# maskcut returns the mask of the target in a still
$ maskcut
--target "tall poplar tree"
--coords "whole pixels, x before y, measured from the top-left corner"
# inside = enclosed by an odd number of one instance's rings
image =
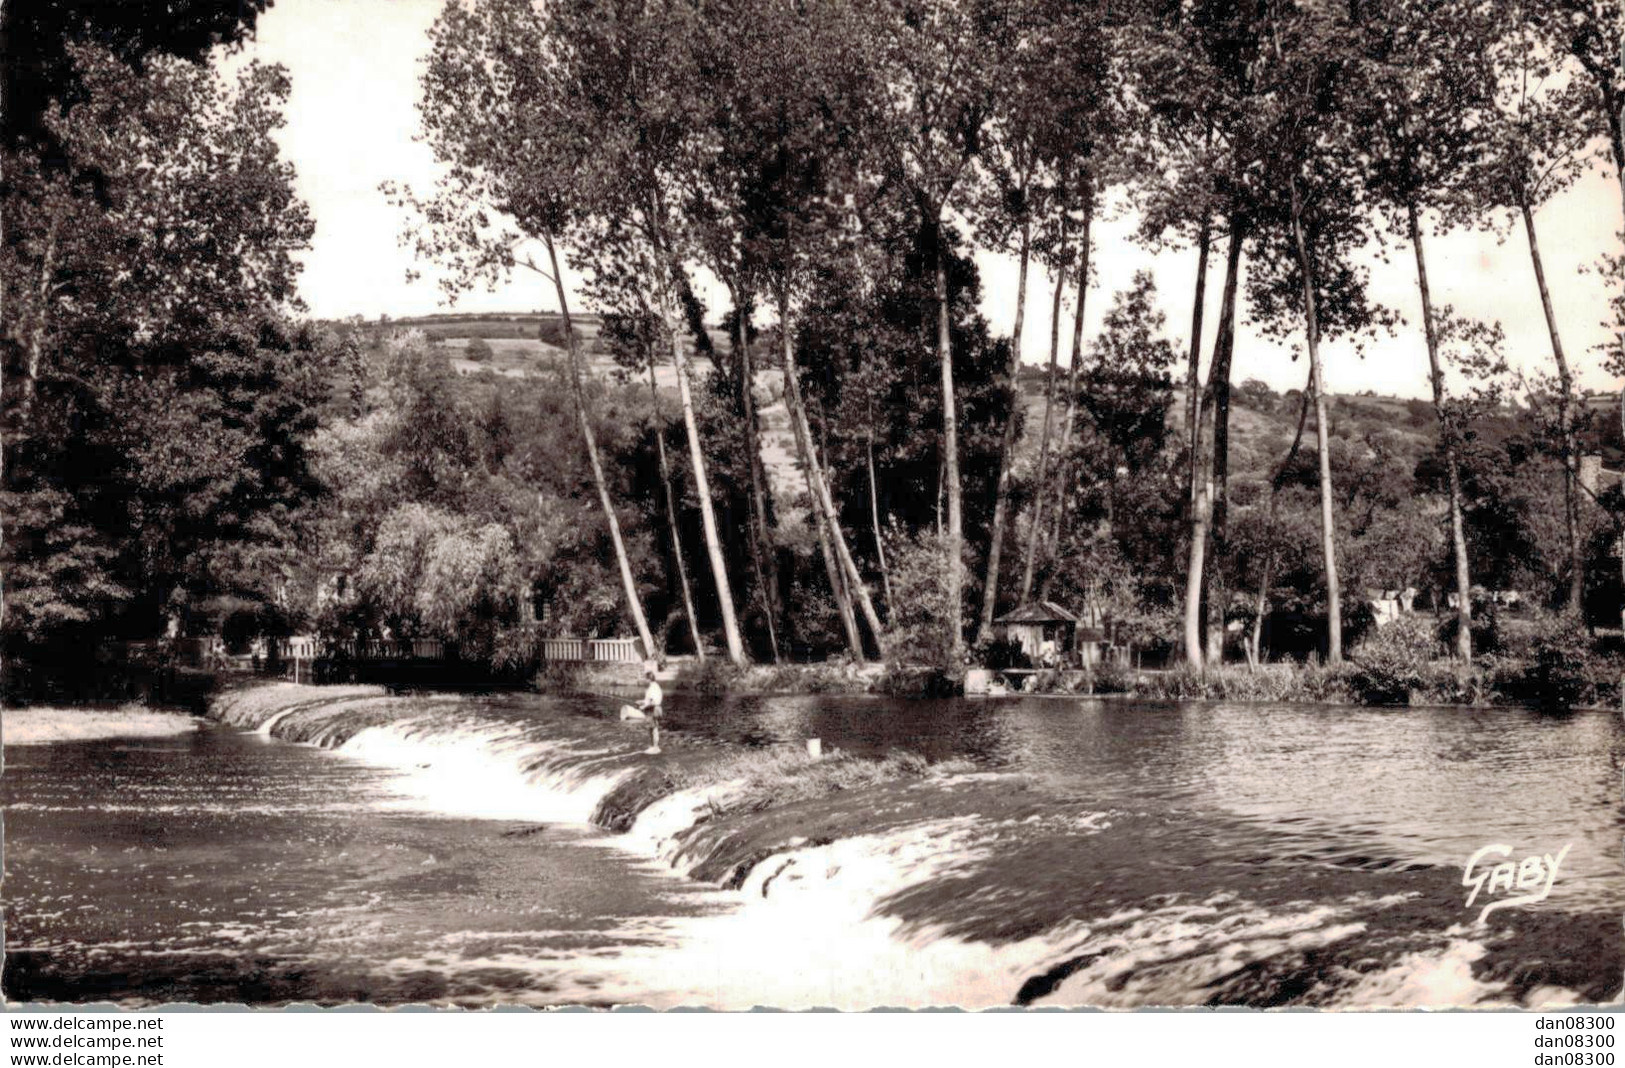
[[[449,3],[433,27],[420,111],[427,143],[450,168],[434,198],[418,202],[408,189],[395,194],[416,206],[422,223],[414,239],[419,255],[447,266],[444,284],[451,294],[526,267],[550,284],[564,324],[570,386],[576,418],[615,553],[628,613],[638,633],[645,657],[654,658],[656,650],[633,575],[587,408],[580,341],[573,322],[559,254],[559,243],[579,229],[603,187],[593,185],[589,176],[600,174],[579,119],[564,107],[570,70],[543,13],[520,0],[480,0],[472,5]],[[541,261],[532,248],[541,245]]]

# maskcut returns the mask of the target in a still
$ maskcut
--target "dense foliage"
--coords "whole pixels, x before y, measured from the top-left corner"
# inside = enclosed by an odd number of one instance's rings
[[[442,267],[448,297],[523,271],[558,314],[496,323],[305,323],[297,299],[297,258],[313,231],[273,137],[290,87],[279,69],[198,61],[206,42],[230,42],[260,9],[170,4],[173,26],[140,33],[111,15],[99,35],[49,25],[38,5],[8,6],[7,24],[61,40],[61,55],[12,74],[34,94],[10,124],[3,192],[5,645],[34,664],[87,639],[313,630],[330,640],[436,637],[463,661],[520,673],[535,666],[543,637],[636,634],[644,652],[721,652],[732,661],[849,657],[957,667],[996,615],[1035,598],[1057,601],[1121,645],[1186,660],[1192,679],[1229,658],[1352,660],[1326,677],[1373,700],[1399,700],[1440,680],[1438,660],[1517,656],[1563,702],[1579,698],[1564,657],[1621,620],[1622,409],[1580,393],[1549,291],[1620,280],[1617,258],[1579,280],[1547,277],[1538,247],[1539,210],[1589,169],[1619,167],[1618,80],[1597,58],[1618,0],[1539,5],[1440,0],[1067,3],[1060,0],[827,0],[790,6],[717,1],[455,0],[432,27],[420,106],[425,141],[445,168],[434,190],[385,189],[410,215],[409,245]],[[1498,326],[1462,319],[1428,289],[1427,240],[1463,226],[1521,230],[1549,326],[1552,372],[1509,373]],[[1200,263],[1189,352],[1175,349],[1151,281],[1094,256],[1095,223],[1128,212],[1147,246],[1190,250]],[[1434,383],[1430,400],[1327,396],[1321,340],[1402,334]],[[1053,281],[1048,335],[982,315],[977,254],[1003,252]],[[1305,347],[1307,387],[1281,395],[1247,375],[1237,323]],[[1370,287],[1369,252],[1392,245],[1414,256],[1422,318],[1409,324]],[[1222,292],[1218,329],[1202,329],[1209,273]],[[1536,643],[1524,639],[1548,610],[1566,622]],[[1084,309],[1104,299],[1104,327],[1085,337]],[[1624,369],[1618,343],[1595,355]]]

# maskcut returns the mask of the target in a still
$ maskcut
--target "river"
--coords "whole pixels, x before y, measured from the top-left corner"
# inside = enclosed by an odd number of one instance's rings
[[[1625,733],[1615,715],[1494,710],[1345,708],[1036,698],[926,701],[829,697],[669,697],[666,755],[645,757],[641,730],[614,721],[606,698],[521,695],[388,697],[364,689],[279,686],[228,695],[205,728],[186,735],[7,746],[4,782],[6,951],[3,991],[10,1000],[168,1002],[786,1006],[962,1005],[1539,1006],[1613,1000],[1624,972],[1621,778]],[[1463,867],[1477,850],[1503,844],[1510,859],[1564,853],[1547,899],[1477,916],[1493,892],[1468,907]],[[745,803],[728,778],[741,754],[783,754],[785,792]],[[814,736],[850,775],[809,793],[804,742]]]

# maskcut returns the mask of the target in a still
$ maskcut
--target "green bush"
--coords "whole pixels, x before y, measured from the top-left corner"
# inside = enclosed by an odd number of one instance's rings
[[[1477,599],[1473,604],[1470,630],[1474,655],[1498,653],[1504,649],[1504,642],[1499,611],[1494,603],[1487,600]],[[1453,611],[1441,621],[1438,631],[1439,640],[1447,649],[1453,649],[1460,621]]]
[[[583,688],[584,665],[576,662],[550,662],[545,664],[534,675],[531,682],[531,688],[538,693],[546,694],[575,693]]]
[[[1356,647],[1351,657],[1351,669],[1346,680],[1355,698],[1365,704],[1409,704],[1414,693],[1423,689],[1433,661],[1443,654],[1432,619],[1410,614],[1377,629]]]
[[[1136,673],[1125,665],[1113,662],[1100,665],[1093,672],[1094,693],[1099,694],[1126,693],[1134,690],[1136,686]]]
[[[1562,710],[1586,703],[1595,698],[1596,687],[1592,683],[1593,664],[1592,639],[1577,617],[1565,617],[1553,628],[1537,635],[1531,643],[1530,658],[1524,673],[1524,686],[1530,697],[1543,708]]]
[[[871,687],[873,693],[897,697],[944,697],[963,695],[963,677],[958,678],[941,668],[917,668],[894,662],[888,665],[885,671],[875,679]]]
[[[703,661],[690,661],[681,665],[676,673],[675,687],[699,693],[714,694],[726,693],[735,690],[742,674],[741,670],[724,657],[712,656]]]
[[[905,661],[950,670],[960,669],[952,654],[954,629],[963,622],[955,618],[953,601],[949,594],[949,581],[953,564],[948,554],[946,539],[925,533],[908,538],[894,531],[886,550],[891,562],[892,593],[889,644],[892,653]]]
[[[465,353],[467,359],[476,362],[488,362],[493,358],[494,352],[490,344],[481,337],[473,337],[468,340]]]

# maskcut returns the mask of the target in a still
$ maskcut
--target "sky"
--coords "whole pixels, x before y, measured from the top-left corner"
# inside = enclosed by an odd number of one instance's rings
[[[444,0],[278,0],[259,20],[256,38],[233,63],[250,58],[280,63],[291,72],[293,89],[279,143],[297,170],[297,187],[317,221],[312,247],[305,255],[300,291],[312,314],[324,318],[422,315],[448,309],[431,266],[416,262],[399,238],[410,220],[378,191],[386,179],[427,192],[439,171],[427,147],[416,141],[420,65],[428,44],[426,33]],[[1538,212],[1536,227],[1564,347],[1583,387],[1611,390],[1622,384],[1602,371],[1591,349],[1606,338],[1607,292],[1598,275],[1581,273],[1604,253],[1619,251],[1622,200],[1615,175],[1598,168]],[[1432,237],[1426,248],[1435,305],[1450,304],[1460,314],[1502,324],[1512,365],[1535,373],[1555,369],[1524,231],[1503,225],[1503,232],[1461,232]],[[1337,394],[1367,390],[1418,397],[1430,395],[1414,263],[1409,246],[1396,243],[1385,261],[1370,254],[1372,296],[1406,318],[1394,336],[1368,341],[1363,356],[1347,343],[1324,344],[1326,389]],[[1095,224],[1095,283],[1085,299],[1085,343],[1096,335],[1114,293],[1127,288],[1136,270],[1151,270],[1177,351],[1187,352],[1197,260],[1194,248],[1152,254],[1128,240],[1135,221],[1126,215]],[[1259,378],[1278,390],[1302,387],[1307,370],[1300,339],[1292,348],[1266,341],[1243,323],[1238,338],[1233,379]],[[552,293],[538,277],[522,272],[509,285],[460,296],[455,311],[515,311],[553,310]],[[983,282],[982,310],[996,333],[1009,334],[1014,316],[1017,269],[1012,257],[978,253]],[[1040,364],[1047,359],[1052,282],[1036,267],[1030,275],[1022,360]],[[1216,247],[1210,259],[1204,352],[1211,351],[1223,274],[1223,249]],[[728,309],[720,294],[701,284],[713,321]],[[1069,310],[1062,335],[1069,338]]]

